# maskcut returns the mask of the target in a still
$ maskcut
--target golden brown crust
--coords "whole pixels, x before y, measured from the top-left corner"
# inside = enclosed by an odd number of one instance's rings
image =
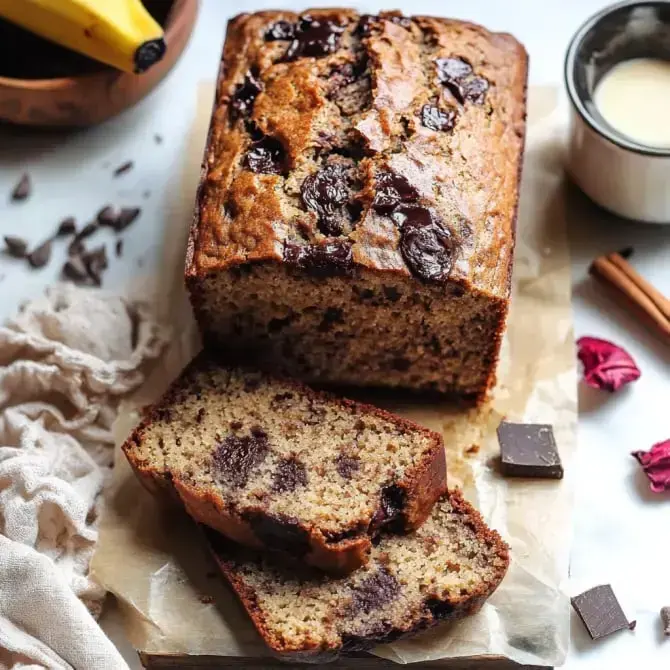
[[[144,459],[139,448],[146,438],[145,432],[166,408],[170,408],[184,392],[184,379],[195,378],[199,370],[216,364],[202,352],[171,386],[161,400],[146,410],[144,418],[126,441],[122,448],[135,473],[146,488],[155,495],[167,495],[173,499],[178,499],[192,518],[215,529],[241,543],[254,548],[269,548],[249,520],[249,509],[244,509],[244,514],[214,490],[204,488],[180,478],[177,474],[163,471]],[[446,462],[443,442],[440,435],[408,420],[367,404],[352,401],[314,390],[294,380],[282,379],[282,386],[308,398],[347,409],[353,409],[361,416],[375,416],[391,423],[404,431],[428,438],[432,447],[415,467],[407,469],[405,477],[394,485],[404,492],[404,502],[399,517],[392,523],[400,530],[408,531],[419,526],[429,514],[435,501],[446,491]],[[309,546],[301,561],[332,573],[346,574],[365,564],[372,541],[385,521],[381,506],[374,515],[379,519],[369,523],[361,523],[357,529],[340,538],[331,537],[320,529],[291,521],[290,528],[298,526],[308,538]],[[272,517],[272,523],[281,526],[284,520]],[[261,516],[268,514],[260,507],[257,511]]]
[[[389,160],[410,173],[420,165],[424,180],[431,178],[441,188],[435,206],[447,221],[455,214],[468,220],[472,243],[465,242],[451,276],[476,290],[507,299],[525,119],[527,56],[522,46],[509,35],[492,33],[475,24],[429,17],[413,17],[413,33],[389,21],[366,44],[375,82],[371,109],[363,112],[355,124],[374,147],[369,161],[378,167]],[[333,106],[322,89],[325,64],[346,62],[351,57],[346,48],[346,38],[339,52],[324,58],[302,58],[290,63],[273,62],[282,55],[278,42],[267,42],[262,38],[267,28],[279,20],[294,22],[298,16],[289,12],[263,12],[235,17],[229,25],[205,161],[205,172],[191,234],[187,276],[199,276],[245,262],[281,260],[284,241],[292,237],[291,226],[278,196],[285,179],[278,175],[256,174],[240,168],[240,158],[250,143],[241,121],[229,121],[229,99],[250,69],[257,68],[265,87],[257,98],[251,118],[265,132],[279,138],[288,148],[290,169],[300,169],[318,145],[319,121],[332,122]],[[471,62],[476,72],[491,81],[485,105],[464,105],[452,135],[424,129],[414,116],[435,89],[418,34],[432,42],[429,57],[462,56]],[[380,230],[379,217],[367,216],[357,227],[353,252],[357,264],[381,272],[392,270],[408,273],[391,230]],[[350,10],[326,9],[304,12],[314,16],[326,16],[347,26],[347,37],[359,16]],[[389,144],[397,137],[399,118],[404,115],[414,127],[399,157],[388,153]],[[225,207],[233,202],[235,215],[226,215]],[[370,181],[362,189],[374,190]]]
[[[447,493],[451,508],[475,534],[481,545],[490,547],[495,558],[495,565],[491,577],[456,597],[438,602],[426,600],[419,610],[409,610],[402,626],[389,626],[386,622],[381,625],[378,632],[367,636],[354,635],[342,636],[339,642],[310,638],[299,647],[294,646],[269,626],[257,593],[246,582],[240,569],[246,561],[255,561],[254,556],[245,554],[239,558],[235,549],[213,534],[206,532],[205,537],[209,548],[224,578],[230,585],[251,618],[255,627],[273,653],[286,660],[300,660],[313,663],[331,660],[346,652],[363,650],[409,636],[433,627],[441,622],[454,620],[476,613],[504,578],[509,562],[509,549],[498,533],[487,526],[480,515],[462,496],[458,489]]]

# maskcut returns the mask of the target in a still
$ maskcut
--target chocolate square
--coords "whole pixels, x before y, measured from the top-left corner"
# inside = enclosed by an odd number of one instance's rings
[[[584,624],[590,636],[594,640],[602,638],[620,630],[629,629],[634,629],[636,621],[629,622],[622,609],[610,585],[599,585],[571,599],[572,605]]]
[[[505,476],[531,477],[561,479],[564,472],[554,438],[552,425],[542,424],[525,424],[509,423],[502,421],[497,430],[501,453],[501,470]]]

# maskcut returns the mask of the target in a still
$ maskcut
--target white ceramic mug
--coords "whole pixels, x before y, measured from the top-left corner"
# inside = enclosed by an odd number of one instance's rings
[[[649,147],[639,144],[616,131],[600,115],[593,100],[593,93],[599,81],[617,63],[634,58],[649,57],[670,59],[670,1],[642,2],[627,1],[607,8],[587,21],[575,35],[568,49],[565,64],[565,81],[571,104],[570,136],[567,157],[567,169],[576,184],[596,203],[622,217],[653,223],[670,223],[670,149]],[[631,101],[631,104],[644,104],[644,101]]]

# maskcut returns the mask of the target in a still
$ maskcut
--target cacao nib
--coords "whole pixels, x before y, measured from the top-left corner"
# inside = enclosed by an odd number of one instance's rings
[[[353,269],[352,244],[347,238],[339,240],[331,240],[323,244],[300,245],[286,242],[284,249],[284,258],[285,262],[295,265],[309,274],[318,277],[339,276],[349,274]]]
[[[127,161],[116,168],[113,173],[115,177],[120,176],[131,170],[134,166],[134,161]]]
[[[138,218],[141,213],[141,209],[137,207],[125,207],[120,210],[115,224],[113,227],[115,232],[120,232],[129,226]]]
[[[212,457],[213,463],[219,475],[233,486],[240,488],[245,486],[252,473],[265,459],[269,451],[269,446],[267,434],[242,436],[230,434],[217,446]]]
[[[401,225],[400,251],[411,272],[425,281],[438,282],[447,280],[452,267],[454,252],[454,241],[451,233],[431,210],[417,205],[403,207],[392,215],[396,222],[404,218]]]
[[[309,176],[304,180],[301,189],[301,197],[306,208],[315,212],[319,216],[318,225],[322,233],[335,236],[342,233],[341,223],[336,218],[336,212],[348,202],[350,195],[350,190],[344,165],[332,164]]]
[[[47,240],[25,256],[26,257],[30,266],[36,269],[44,267],[49,261],[51,257],[52,248],[52,244],[51,240]]]
[[[78,232],[75,239],[81,241],[91,236],[98,230],[98,226],[97,222],[89,222]]]
[[[301,57],[319,57],[334,53],[339,48],[340,38],[345,28],[331,20],[326,18],[316,18],[306,15],[301,17],[298,23],[294,28],[294,35],[282,60],[286,62],[295,60]]]
[[[73,256],[63,265],[62,270],[63,277],[75,282],[83,282],[88,279],[88,272],[83,261],[80,256]]]
[[[289,492],[293,491],[300,486],[305,486],[307,483],[307,473],[304,464],[299,461],[296,458],[292,457],[280,461],[273,476],[273,490],[276,492]]]
[[[638,451],[632,453],[642,467],[650,483],[650,487],[653,492],[658,493],[670,490],[670,439],[656,444],[648,452]]]
[[[97,212],[96,218],[97,222],[102,226],[115,227],[118,215],[115,209],[110,205],[106,205]]]
[[[353,590],[351,605],[352,612],[361,612],[367,614],[382,607],[393,600],[400,590],[400,584],[392,574],[382,567],[379,571],[374,573],[360,582]]]
[[[265,34],[265,40],[268,41],[290,40],[294,38],[295,34],[295,28],[293,24],[287,21],[281,20],[275,23],[269,28]]]
[[[670,636],[670,606],[663,606],[660,611],[660,616],[663,628],[664,635]]]
[[[4,239],[6,252],[12,257],[21,259],[25,257],[27,252],[28,244],[25,240],[16,236],[5,236]]]
[[[594,388],[611,392],[615,392],[623,386],[638,379],[641,375],[640,371],[632,357],[622,348],[606,340],[590,337],[582,337],[577,340],[578,356],[584,367],[584,380],[586,384]]]
[[[266,136],[259,140],[252,142],[244,158],[244,166],[253,172],[267,174],[276,174],[280,175],[285,174],[286,168],[285,162],[286,158],[284,147],[277,139]]]
[[[253,108],[254,101],[262,89],[262,85],[254,76],[251,72],[248,72],[244,79],[243,83],[237,86],[232,96],[230,106],[230,112],[231,120],[235,121],[239,118],[249,116]]]
[[[76,233],[76,222],[74,217],[67,217],[60,222],[56,231],[56,237],[63,237],[71,235]]]
[[[399,204],[415,202],[419,199],[419,195],[416,189],[408,182],[406,178],[391,171],[384,171],[377,173],[375,178],[376,188],[375,196],[372,204],[376,211],[383,214],[390,214]]]
[[[22,201],[26,199],[31,195],[32,187],[30,176],[26,173],[24,173],[12,191],[11,196],[12,201]]]
[[[421,114],[421,120],[423,126],[432,130],[445,132],[453,129],[455,124],[456,116],[455,110],[443,110],[435,105],[427,104],[422,107]]]

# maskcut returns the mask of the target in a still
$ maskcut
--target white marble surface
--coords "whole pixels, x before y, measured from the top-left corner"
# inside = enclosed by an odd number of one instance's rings
[[[570,209],[582,223],[571,225],[576,333],[608,338],[627,347],[642,369],[642,379],[614,397],[580,388],[580,450],[576,465],[579,471],[570,580],[566,580],[566,591],[571,595],[599,583],[612,582],[628,616],[639,621],[635,633],[624,632],[597,643],[591,642],[574,616],[572,648],[565,668],[667,668],[670,661],[670,639],[664,641],[657,613],[662,605],[670,605],[670,495],[653,495],[629,453],[670,437],[670,348],[656,340],[587,279],[587,265],[596,254],[633,244],[635,266],[666,294],[670,296],[670,226],[653,226],[621,221],[599,211],[576,192],[571,193]],[[7,193],[24,170],[33,176],[34,196],[23,204],[9,204],[7,196],[0,197],[0,226],[2,234],[19,234],[36,243],[53,231],[57,221],[70,214],[85,222],[106,202],[142,206],[142,218],[126,233],[124,258],[112,258],[105,282],[113,288],[151,270],[161,256],[156,239],[163,219],[169,215],[178,181],[180,164],[195,108],[197,83],[215,76],[227,17],[237,12],[224,0],[204,0],[193,40],[174,72],[153,94],[135,108],[98,128],[74,133],[33,133],[0,127],[0,194]],[[473,0],[469,2],[417,0],[394,5],[409,13],[448,15],[478,21],[493,29],[511,31],[525,43],[531,55],[531,84],[562,84],[562,58],[570,36],[586,17],[608,3],[597,0]],[[22,300],[40,293],[44,286],[56,280],[59,262],[39,271],[28,271],[21,263],[0,256],[0,317],[8,317]],[[136,162],[133,171],[114,179],[111,170],[130,158]],[[244,11],[275,6],[280,3],[246,2]],[[369,1],[358,6],[367,12],[382,9],[383,4]],[[155,132],[163,135],[162,145],[153,141]],[[64,255],[64,245],[60,245],[55,256]]]

